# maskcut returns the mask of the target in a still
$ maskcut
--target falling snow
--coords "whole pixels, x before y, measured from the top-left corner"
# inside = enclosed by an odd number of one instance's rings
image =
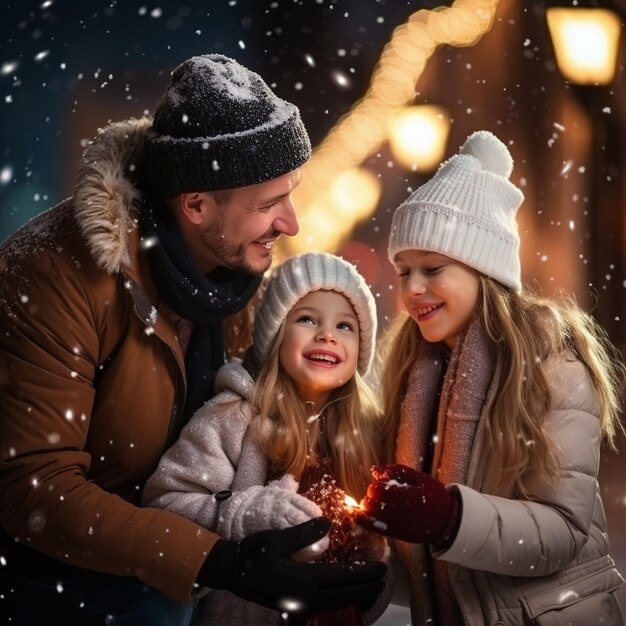
[[[13,168],[9,165],[5,165],[0,172],[0,184],[5,185],[10,182],[13,177]]]
[[[410,3],[371,2],[349,8],[332,0],[305,3],[286,0],[262,4],[267,13],[257,10],[257,3],[229,0],[221,2],[130,6],[115,1],[98,7],[79,2],[71,12],[60,2],[45,0],[33,5],[32,10],[10,9],[18,17],[6,29],[1,69],[4,136],[0,182],[2,196],[0,241],[30,218],[71,193],[61,156],[87,146],[93,129],[83,128],[85,118],[154,114],[153,93],[183,57],[213,51],[239,58],[261,73],[281,97],[296,101],[317,142],[368,91],[372,70],[395,28],[409,15]],[[592,203],[597,201],[588,185],[596,174],[606,183],[606,199],[616,190],[622,166],[612,170],[597,158],[610,152],[608,139],[593,153],[593,123],[611,132],[621,120],[615,87],[586,87],[595,104],[591,115],[574,87],[561,78],[545,33],[532,26],[534,17],[530,11],[524,15],[524,31],[519,30],[520,19],[497,19],[492,27],[496,41],[502,33],[517,33],[514,46],[494,62],[501,63],[503,72],[489,72],[482,46],[440,46],[428,64],[429,79],[409,85],[406,97],[413,104],[439,102],[449,109],[453,131],[445,152],[451,154],[462,130],[483,126],[502,133],[516,150],[513,179],[527,196],[519,215],[525,261],[523,276],[544,286],[578,289],[583,300],[588,282],[595,293],[608,288],[612,298],[619,285],[626,289],[623,264],[600,263],[590,241],[592,229],[600,228],[601,253],[610,254],[612,233],[599,227]],[[380,139],[377,155],[364,158],[360,166],[369,168],[383,184],[385,205],[378,209],[379,222],[359,221],[347,237],[370,242],[379,265],[372,272],[382,326],[390,318],[399,289],[386,264],[387,223],[398,197],[411,193],[430,173],[400,166],[386,141]],[[83,350],[75,347],[76,363],[62,370],[75,388],[83,384]],[[89,418],[76,408],[57,407],[66,430]],[[26,522],[33,532],[45,528],[46,516],[35,510]],[[626,507],[626,495],[610,484],[611,506]],[[27,289],[19,295],[25,310],[37,303],[35,292]],[[151,335],[158,315],[152,308],[145,333]],[[51,446],[62,442],[58,431],[43,436]],[[558,599],[566,604],[577,597],[570,589]],[[589,154],[576,144],[589,133]],[[304,241],[318,246],[321,240],[304,232]],[[156,244],[155,237],[141,241],[143,250]],[[619,310],[607,314],[619,329]],[[219,172],[221,163],[212,158],[209,168]],[[298,21],[300,15],[314,15],[318,20]],[[592,281],[586,274],[590,267],[598,267]],[[499,78],[499,74],[515,76],[516,83]],[[19,451],[11,446],[6,456],[15,458]],[[559,97],[568,103],[567,111],[557,105]],[[183,124],[195,124],[186,113],[182,115]],[[46,485],[34,478],[33,489]]]

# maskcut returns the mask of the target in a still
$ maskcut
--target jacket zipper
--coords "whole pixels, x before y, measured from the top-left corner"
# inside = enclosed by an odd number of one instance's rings
[[[182,413],[181,409],[184,405],[186,394],[186,383],[184,366],[179,359],[172,345],[170,345],[152,322],[152,315],[156,312],[156,308],[149,300],[146,294],[132,278],[122,274],[123,282],[124,287],[129,291],[133,304],[133,309],[135,314],[140,320],[146,328],[151,330],[168,349],[177,365],[178,375],[174,383],[174,397],[170,416],[165,444],[163,451],[167,450],[172,444],[171,439],[175,431]]]

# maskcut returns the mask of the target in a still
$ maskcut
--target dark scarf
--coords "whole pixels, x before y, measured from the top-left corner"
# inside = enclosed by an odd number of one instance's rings
[[[261,282],[261,277],[220,267],[207,275],[203,274],[185,244],[178,228],[169,211],[144,198],[139,215],[139,223],[142,242],[150,241],[150,245],[142,246],[151,267],[158,294],[174,312],[195,324],[185,358],[187,382],[187,393],[181,426],[185,424],[194,412],[213,396],[215,372],[224,364],[224,352],[222,326],[223,319],[242,310],[255,293]]]

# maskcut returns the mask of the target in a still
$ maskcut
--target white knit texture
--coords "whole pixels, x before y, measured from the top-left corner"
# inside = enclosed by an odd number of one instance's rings
[[[216,532],[223,538],[239,541],[254,533],[266,530],[286,528],[305,522],[322,515],[322,511],[316,503],[297,493],[298,484],[292,476],[288,474],[279,479],[271,482],[267,485],[255,485],[234,493],[227,499],[220,503]]]
[[[388,248],[389,259],[393,264],[397,252],[414,249],[434,251],[453,258],[517,291],[521,291],[521,272],[519,256],[519,235],[514,215],[524,198],[521,191],[508,180],[513,163],[510,153],[504,144],[488,131],[478,131],[468,138],[459,153],[442,164],[433,178],[416,190],[394,213]]]
[[[358,372],[363,375],[367,372],[373,359],[377,325],[376,307],[374,298],[364,279],[352,264],[337,256],[323,252],[312,252],[291,257],[274,270],[263,299],[255,318],[254,329],[254,351],[259,363],[263,363],[269,352],[281,326],[292,307],[308,293],[319,290],[333,290],[346,296],[354,308],[359,324],[359,345]]]

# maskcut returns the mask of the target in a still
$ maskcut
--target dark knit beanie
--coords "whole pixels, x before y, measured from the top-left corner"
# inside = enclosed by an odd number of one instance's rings
[[[298,168],[311,156],[310,141],[296,106],[277,97],[259,75],[249,70],[230,58],[216,53],[189,58],[175,69],[167,90],[157,105],[152,127],[147,130],[145,140],[145,182],[153,190],[165,197],[171,197],[183,192],[208,191],[240,187],[268,181]]]

